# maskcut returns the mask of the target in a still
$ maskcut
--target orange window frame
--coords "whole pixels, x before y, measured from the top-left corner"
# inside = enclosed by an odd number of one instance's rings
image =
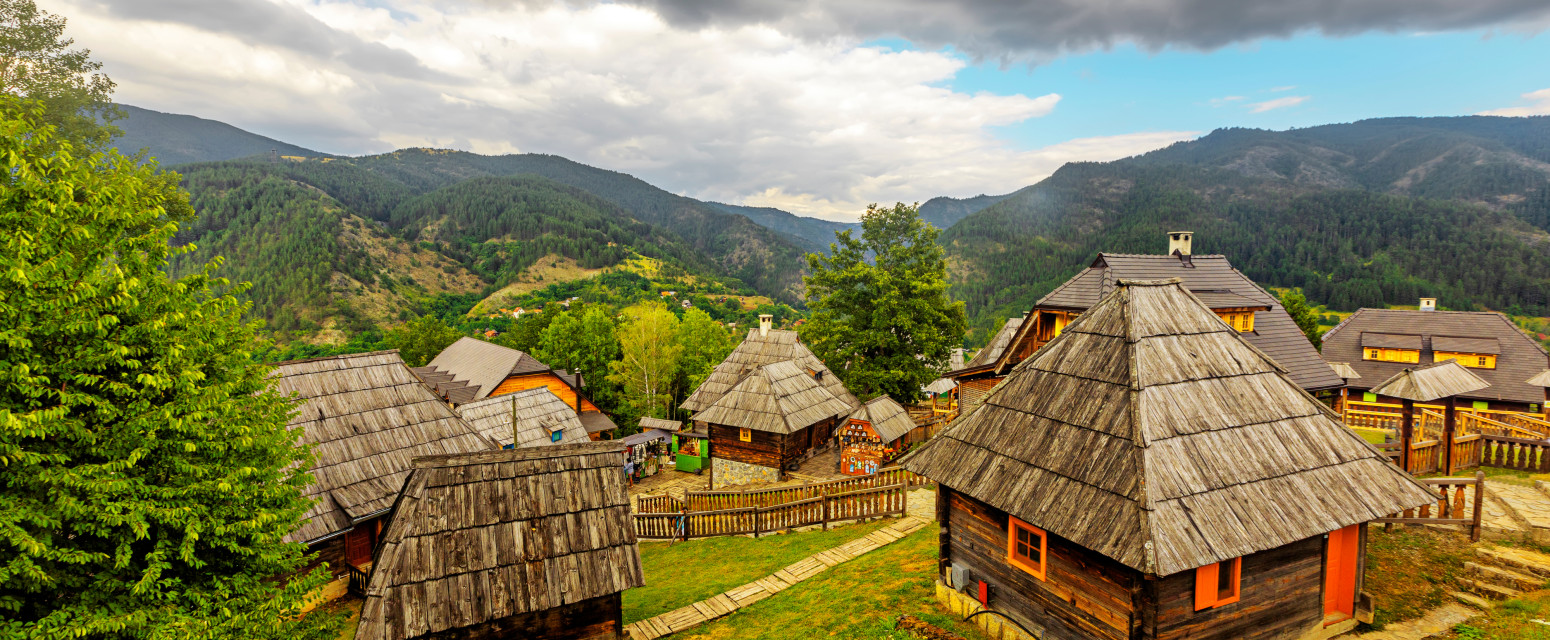
[[[751,429],[747,428],[739,428],[739,437],[740,441],[745,442],[751,442]]]
[[[1241,557],[1196,568],[1195,603],[1195,610],[1199,611],[1239,601],[1241,594]],[[1225,596],[1221,589],[1221,577],[1224,569],[1230,573],[1230,590]]]
[[[1009,515],[1008,523],[1007,562],[1042,580],[1046,580],[1048,554],[1047,533],[1043,530]],[[1038,560],[1019,552],[1019,532],[1029,535],[1022,542],[1022,546],[1031,548],[1032,539],[1037,538]]]

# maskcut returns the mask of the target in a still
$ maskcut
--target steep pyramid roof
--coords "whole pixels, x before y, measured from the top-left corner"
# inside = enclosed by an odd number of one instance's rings
[[[822,373],[822,384],[830,393],[853,409],[860,406],[860,402],[828,368],[800,341],[796,332],[783,330],[769,330],[762,335],[758,329],[750,329],[747,336],[722,362],[717,365],[706,379],[680,406],[690,412],[699,412],[709,408],[759,366],[792,360],[801,369]]]
[[[1060,336],[1013,369],[980,406],[956,421],[903,462],[905,467],[1132,568],[1155,575],[1166,575],[1264,550],[1431,502],[1436,497],[1338,421],[1338,417],[1291,381],[1287,373],[1228,326],[1175,279],[1156,281],[1120,281],[1119,286],[1069,325]]]
[[[916,425],[902,406],[885,394],[869,401],[850,415],[849,419],[869,422],[873,429],[884,442],[893,442],[914,429]]]
[[[852,407],[836,397],[795,362],[786,361],[759,366],[708,408],[692,416],[691,420],[783,434],[795,432],[826,419],[850,413]]]

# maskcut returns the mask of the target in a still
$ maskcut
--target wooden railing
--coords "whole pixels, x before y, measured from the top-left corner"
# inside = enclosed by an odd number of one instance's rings
[[[678,513],[684,511],[683,501],[675,497],[666,495],[658,496],[642,496],[637,499],[636,511],[643,514],[664,513]]]
[[[1412,475],[1419,475],[1438,472],[1441,467],[1442,441],[1438,439],[1413,441],[1410,446],[1410,462],[1408,470]]]
[[[750,507],[765,507],[801,501],[820,496],[903,483],[914,486],[926,483],[925,479],[901,468],[880,469],[876,474],[825,482],[747,491],[686,492],[683,508],[693,511],[706,511]]]
[[[1476,412],[1460,412],[1458,416],[1458,425],[1461,431],[1472,434],[1484,434],[1500,436],[1535,439],[1542,439],[1550,435],[1536,430],[1526,429],[1514,424],[1493,419]]]
[[[731,535],[753,535],[817,525],[827,528],[830,523],[847,520],[905,514],[907,507],[909,484],[902,482],[898,484],[812,497],[763,507],[741,507],[709,511],[690,511],[678,513],[640,513],[633,516],[636,534],[639,539],[687,539]]]
[[[1483,443],[1481,451],[1481,465],[1540,473],[1550,472],[1550,455],[1546,454],[1550,446],[1550,442],[1540,439],[1529,439],[1490,435],[1481,436]]]
[[[1513,437],[1550,438],[1550,421],[1546,414],[1456,407],[1458,425],[1468,433],[1491,433]],[[1400,430],[1402,421],[1402,404],[1371,402],[1347,399],[1343,404],[1342,419],[1348,426],[1369,428]],[[1415,407],[1417,428],[1430,435],[1441,434],[1445,406],[1419,403]]]
[[[348,575],[348,589],[350,593],[364,597],[366,589],[369,583],[371,568],[371,563],[367,563],[363,566],[358,566],[347,562],[345,563]]]
[[[1438,499],[1435,504],[1424,505],[1416,509],[1408,509],[1399,514],[1372,521],[1377,523],[1394,524],[1442,524],[1463,525],[1469,529],[1472,541],[1479,541],[1481,533],[1484,478],[1483,472],[1477,472],[1473,478],[1438,478],[1418,481],[1434,488]]]

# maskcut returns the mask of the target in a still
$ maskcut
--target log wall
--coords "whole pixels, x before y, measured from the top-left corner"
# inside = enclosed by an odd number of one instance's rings
[[[1323,569],[1324,535],[1311,538],[1247,556],[1242,559],[1239,601],[1198,612],[1194,610],[1195,572],[1190,570],[1148,582],[1148,587],[1154,591],[1157,604],[1155,628],[1147,628],[1143,638],[1206,640],[1296,638],[1321,624],[1323,617]]]
[[[489,396],[495,396],[508,394],[540,387],[547,387],[555,395],[563,400],[567,406],[577,409],[578,413],[582,411],[596,411],[600,410],[592,402],[584,398],[579,399],[581,403],[578,410],[577,405],[578,396],[575,390],[557,376],[551,373],[540,373],[511,376],[502,381]]]
[[[453,629],[420,637],[429,640],[490,640],[502,638],[531,638],[537,640],[621,640],[624,636],[622,621],[622,597],[620,592],[551,609],[508,617],[465,628]]]

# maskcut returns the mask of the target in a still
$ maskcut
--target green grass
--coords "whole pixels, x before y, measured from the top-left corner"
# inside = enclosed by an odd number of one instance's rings
[[[934,595],[934,579],[937,563],[937,527],[928,526],[892,544],[842,564],[728,616],[673,636],[675,640],[759,638],[765,640],[812,640],[819,638],[903,640],[911,635],[892,629],[899,614],[913,614],[928,622],[974,640],[986,638],[974,625],[963,623],[940,607]]]
[[[1371,444],[1383,444],[1389,431],[1381,429],[1373,429],[1357,427],[1352,427],[1352,430],[1356,432]]]
[[[1462,571],[1464,562],[1474,556],[1468,538],[1456,533],[1439,532],[1418,528],[1399,528],[1387,533],[1381,525],[1370,525],[1369,530],[1367,571],[1363,590],[1373,595],[1375,609],[1375,627],[1416,617],[1451,600],[1449,592],[1457,590],[1456,578]]]
[[[1550,626],[1536,620],[1543,621],[1550,616],[1550,591],[1537,591],[1525,594],[1521,597],[1503,602],[1483,617],[1471,619],[1465,623],[1457,625],[1447,634],[1438,637],[1459,640],[1486,640],[1503,639],[1526,640],[1550,640]]]
[[[810,555],[851,541],[898,520],[886,519],[869,523],[842,525],[829,530],[767,536],[756,539],[743,537],[718,537],[679,542],[642,542],[639,546],[647,585],[625,591],[623,598],[624,623],[629,624],[685,606],[764,577]]]

